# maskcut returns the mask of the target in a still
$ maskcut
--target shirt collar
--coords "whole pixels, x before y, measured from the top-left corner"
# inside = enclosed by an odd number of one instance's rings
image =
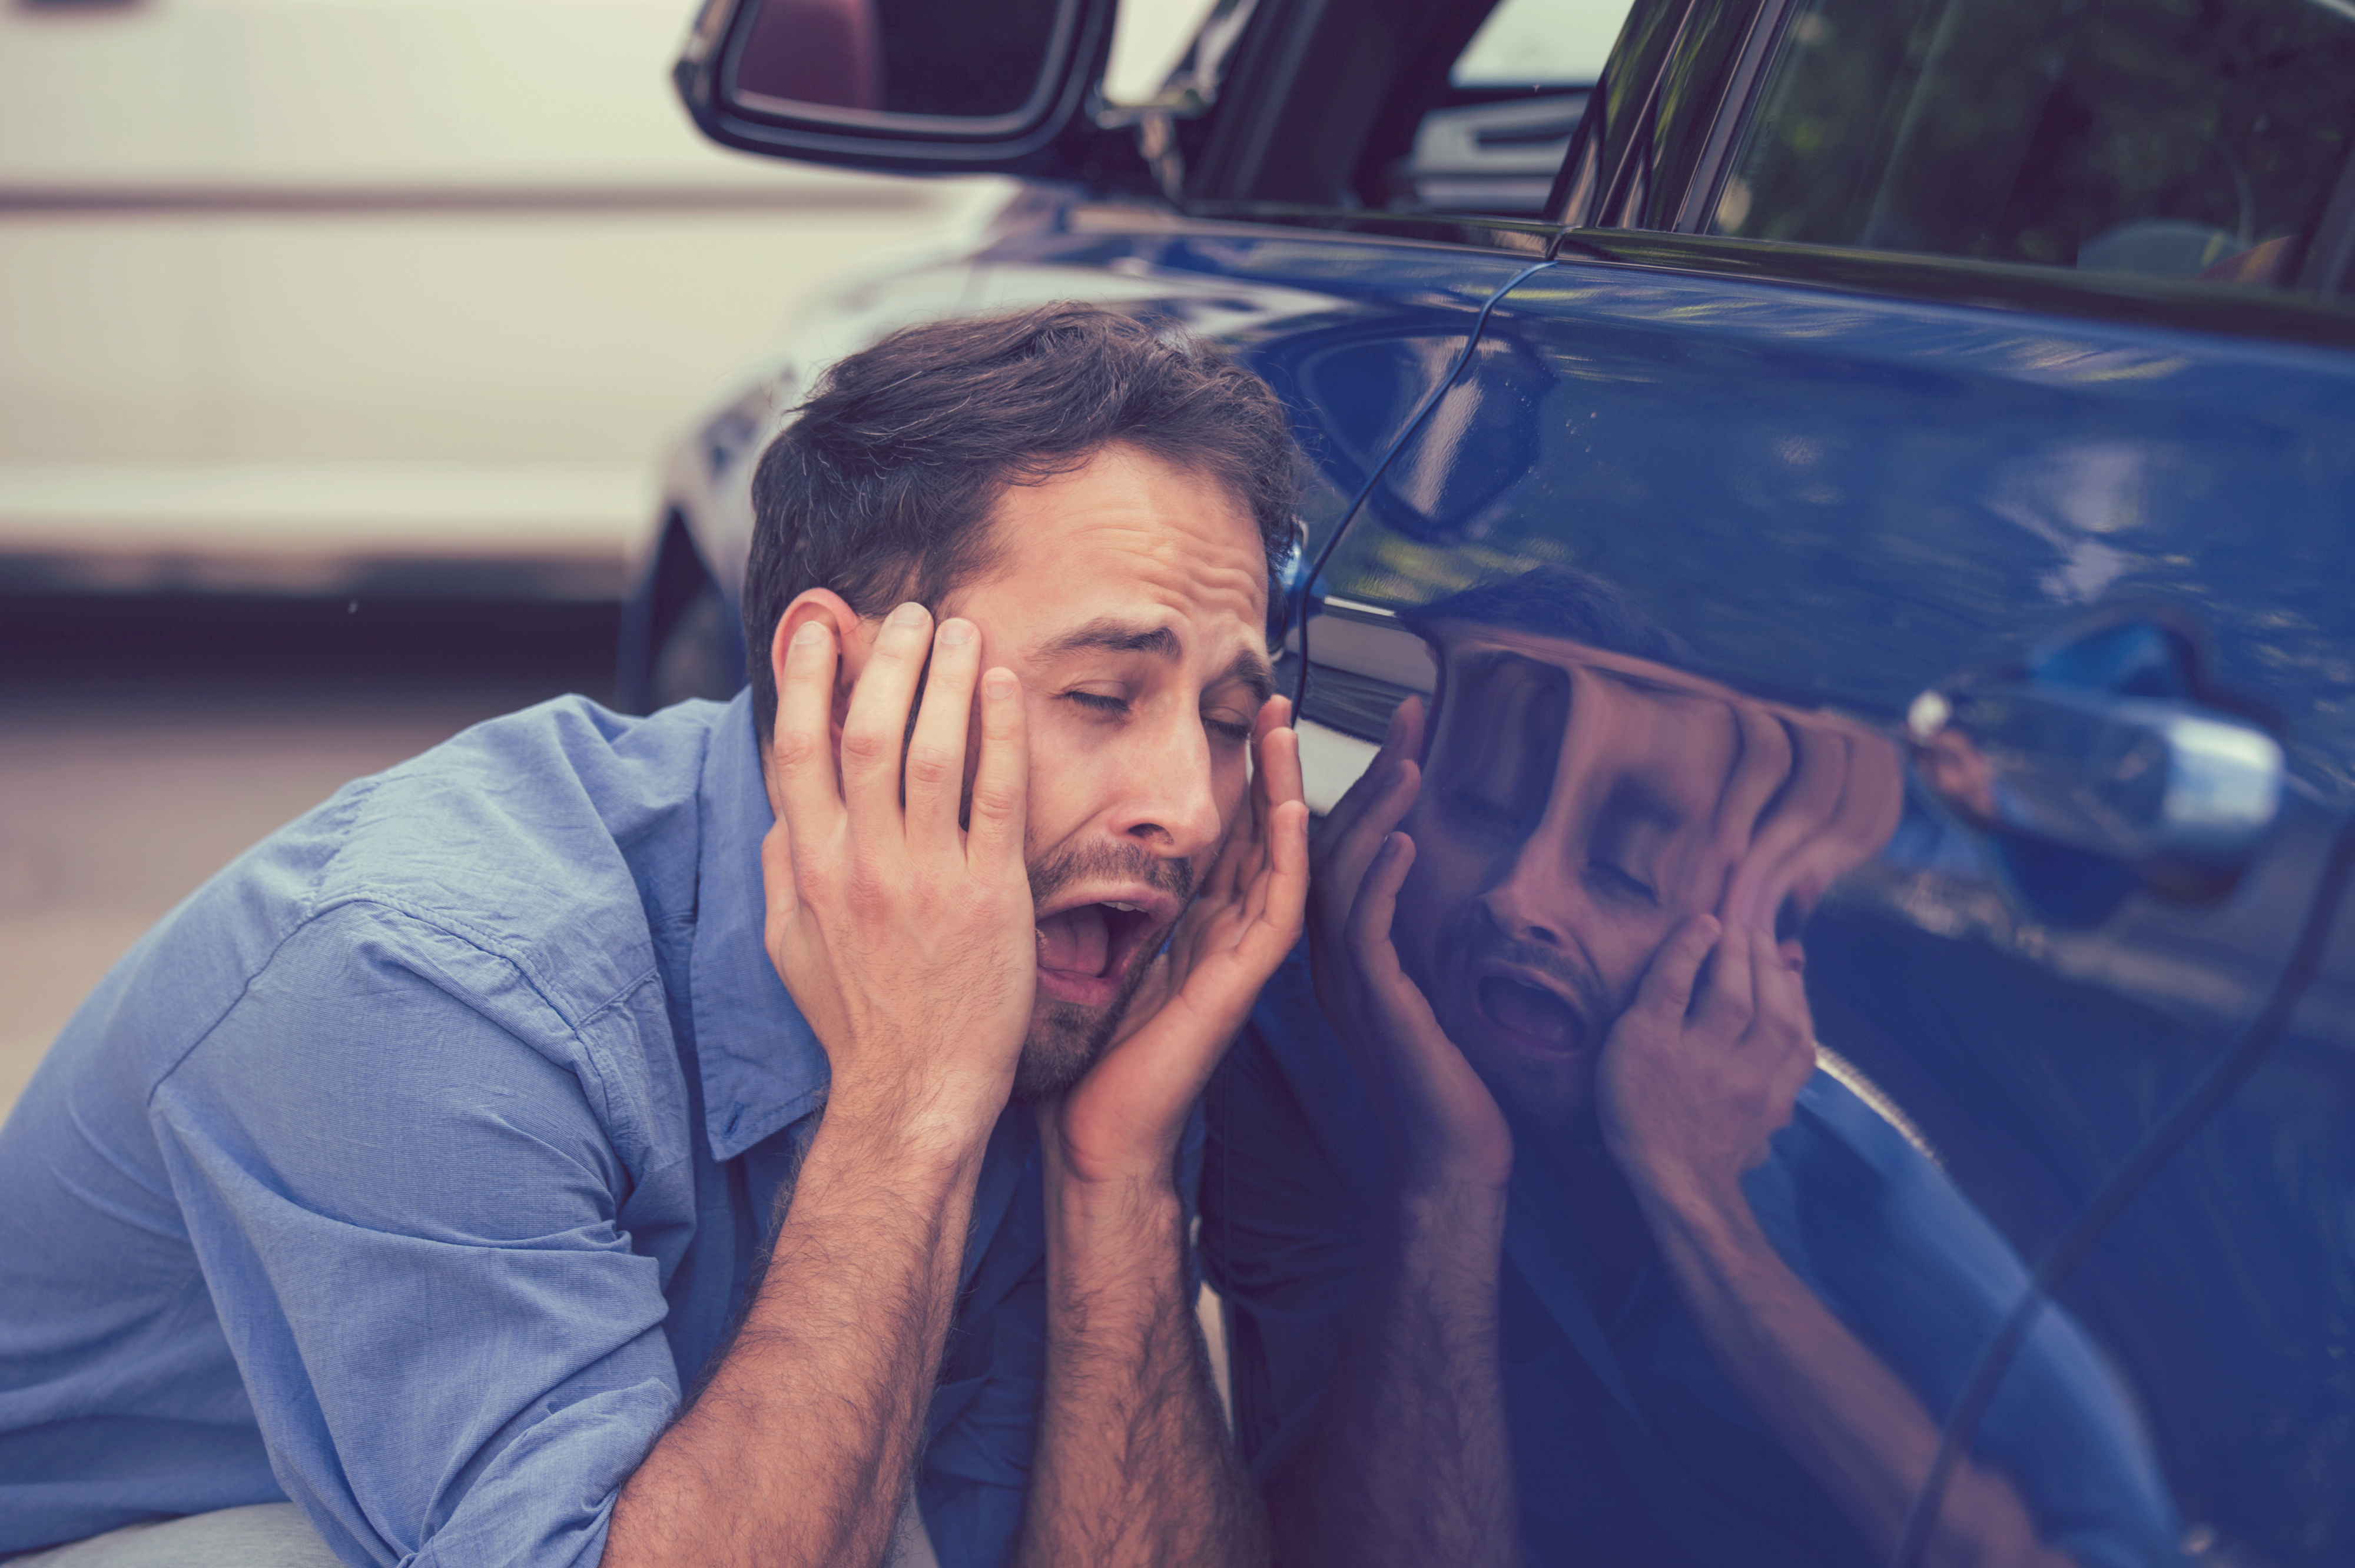
[[[759,747],[748,692],[739,694],[718,719],[698,791],[700,834],[696,926],[690,961],[691,1001],[708,1137],[714,1160],[728,1160],[824,1104],[830,1078],[828,1058],[773,968],[764,939],[765,901],[760,858],[762,841],[774,821],[759,762]]]

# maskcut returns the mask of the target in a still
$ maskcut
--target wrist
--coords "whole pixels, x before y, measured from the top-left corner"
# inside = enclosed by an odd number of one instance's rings
[[[1109,1322],[1157,1318],[1184,1306],[1185,1210],[1173,1184],[1167,1181],[1108,1184],[1059,1181],[1050,1177],[1045,1192],[1050,1299],[1060,1305],[1088,1304],[1083,1318],[1100,1330]]]
[[[1510,1145],[1442,1151],[1410,1147],[1395,1138],[1390,1142],[1389,1166],[1393,1174],[1393,1190],[1399,1201],[1428,1204],[1467,1204],[1477,1207],[1487,1201],[1501,1205],[1510,1184],[1513,1156]]]
[[[1145,1237],[1174,1237],[1183,1223],[1184,1205],[1169,1174],[1118,1180],[1083,1180],[1050,1171],[1046,1196],[1050,1224],[1066,1238],[1078,1244],[1097,1245],[1114,1241],[1125,1245]]]
[[[1393,1244],[1400,1255],[1424,1268],[1452,1273],[1493,1276],[1501,1255],[1507,1208],[1507,1192],[1483,1181],[1442,1186],[1401,1187],[1394,1192],[1389,1217]]]
[[[1692,1169],[1645,1170],[1628,1169],[1630,1189],[1656,1240],[1666,1254],[1682,1250],[1703,1256],[1725,1258],[1765,1243],[1737,1175],[1713,1176]]]
[[[933,1088],[872,1083],[854,1077],[836,1080],[829,1088],[821,1131],[843,1144],[866,1151],[910,1171],[937,1169],[949,1173],[969,1164],[977,1166],[1005,1101],[991,1106],[981,1096],[951,1094]]]

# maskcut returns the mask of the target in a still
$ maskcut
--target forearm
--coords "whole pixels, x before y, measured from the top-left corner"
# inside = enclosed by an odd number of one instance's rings
[[[868,1115],[837,1098],[805,1156],[765,1273],[738,1333],[696,1400],[655,1445],[618,1499],[603,1559],[604,1568],[737,1568],[873,1563],[881,1558],[900,1507],[947,1330],[986,1130],[919,1128],[892,1115]]]
[[[1653,1199],[1645,1205],[1664,1259],[1717,1362],[1794,1458],[1816,1478],[1881,1557],[1892,1552],[1938,1446],[1939,1431],[1913,1393],[1817,1298],[1774,1252],[1737,1190],[1710,1198]],[[2073,1560],[2041,1544],[2033,1520],[2008,1478],[1966,1461],[1955,1469],[1924,1562],[1931,1564],[1998,1564],[2063,1568]]]
[[[1021,1556],[1028,1564],[1261,1564],[1268,1556],[1264,1512],[1238,1463],[1222,1418],[1192,1303],[1187,1298],[1182,1205],[1166,1181],[1090,1190],[1050,1175],[1047,1374]]]
[[[1476,1568],[1520,1563],[1518,1520],[1501,1380],[1497,1317],[1504,1215],[1504,1193],[1483,1186],[1400,1196],[1378,1255],[1365,1277],[1305,1449],[1269,1489],[1281,1559],[1290,1568],[1312,1565],[1455,1563]]]

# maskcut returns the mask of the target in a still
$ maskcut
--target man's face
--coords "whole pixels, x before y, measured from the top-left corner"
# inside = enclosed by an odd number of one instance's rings
[[[1100,1054],[1244,800],[1251,727],[1273,682],[1265,652],[1266,563],[1259,534],[1250,513],[1220,486],[1133,448],[1110,446],[1074,471],[1037,484],[1009,486],[993,513],[996,569],[941,607],[980,629],[984,664],[1010,667],[1023,683],[1029,741],[1027,853],[1039,924],[1038,1000],[1017,1078],[1016,1097],[1033,1099],[1068,1087]]]
[[[1595,1067],[1606,1038],[1664,941],[1693,914],[1717,912],[1761,853],[1774,860],[1764,909],[1810,905],[1828,877],[1861,858],[1883,818],[1895,766],[1850,727],[1775,710],[1674,671],[1554,640],[1465,625],[1436,629],[1444,677],[1421,794],[1405,824],[1418,850],[1392,927],[1402,962],[1428,995],[1444,1030],[1500,1098],[1537,1128],[1571,1139],[1593,1138]]]

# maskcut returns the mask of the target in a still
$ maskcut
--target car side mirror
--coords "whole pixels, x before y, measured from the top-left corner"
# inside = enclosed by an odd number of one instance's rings
[[[2203,687],[2196,638],[2173,620],[2144,618],[2101,625],[2043,649],[2026,666],[1950,683],[1917,697],[1907,718],[1918,773],[1954,815],[1986,834],[2011,893],[2046,924],[2080,928],[2098,924],[2137,886],[2174,901],[2200,902],[2221,896],[2234,885],[2279,815],[2286,778],[2284,749],[2258,715],[2225,703]]]
[[[1112,0],[709,0],[690,32],[673,75],[689,112],[705,135],[743,150],[847,166],[900,172],[1039,173],[1048,150],[1078,116],[1103,64],[1114,7]]]

